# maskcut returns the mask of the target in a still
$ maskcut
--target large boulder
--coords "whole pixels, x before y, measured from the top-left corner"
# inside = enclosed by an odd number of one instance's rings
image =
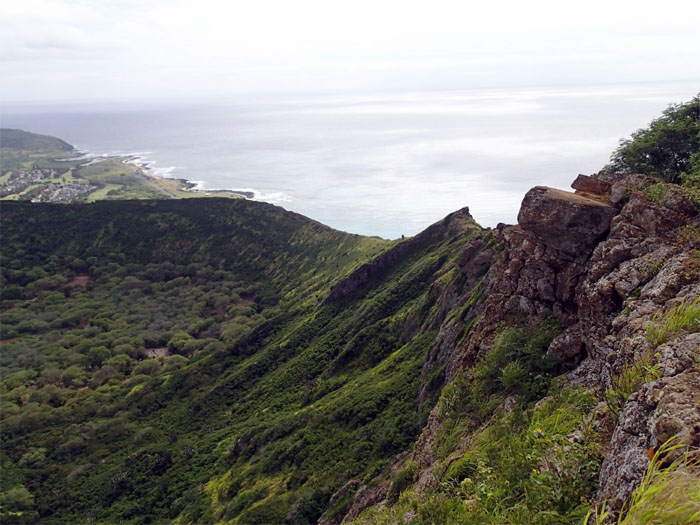
[[[606,202],[565,191],[541,186],[537,186],[529,191],[524,197],[518,217],[518,223],[524,230],[532,232],[542,243],[568,256],[575,257],[589,253],[598,242],[603,239],[609,230],[612,218],[619,212],[614,206]]]

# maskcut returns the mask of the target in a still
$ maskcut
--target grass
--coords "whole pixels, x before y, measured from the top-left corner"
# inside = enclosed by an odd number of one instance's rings
[[[658,366],[653,363],[654,358],[651,354],[647,354],[636,360],[632,363],[624,366],[622,372],[618,375],[613,377],[611,386],[605,392],[604,397],[613,420],[617,421],[626,401],[630,395],[638,390],[641,385],[660,377]]]
[[[65,185],[69,185],[75,183],[76,183],[81,180],[76,178],[73,175],[73,171],[72,169],[67,172],[61,175],[59,180],[60,184]]]
[[[406,513],[414,515],[417,523],[494,524],[517,523],[580,523],[595,495],[599,467],[601,459],[593,430],[582,428],[583,443],[573,443],[567,438],[571,432],[581,428],[581,420],[596,402],[593,396],[574,389],[559,391],[554,387],[549,397],[535,409],[524,411],[517,410],[509,414],[499,412],[486,424],[475,431],[463,427],[459,441],[463,443],[461,451],[437,464],[433,471],[437,478],[437,486],[423,493],[409,486],[416,475],[410,462],[392,479],[393,495],[398,497],[396,503],[383,508],[371,508],[358,518],[355,523],[402,523]]]
[[[661,345],[679,335],[700,330],[700,297],[691,302],[683,302],[659,318],[656,314],[646,329],[646,341],[655,346]]]
[[[697,461],[689,461],[687,451],[669,465],[665,465],[665,458],[672,452],[683,447],[674,436],[662,445],[655,453],[639,485],[632,495],[628,503],[615,521],[618,525],[640,525],[644,524],[665,525],[692,525],[700,522],[700,468]],[[601,507],[590,510],[584,520],[584,525],[600,525],[611,522],[612,515],[603,502]]]
[[[103,200],[108,198],[108,194],[114,190],[117,190],[121,188],[121,186],[116,184],[107,184],[103,187],[89,194],[87,198],[87,202],[94,202],[98,200]]]
[[[653,462],[642,483],[638,490],[634,493],[630,509],[621,525],[659,524],[678,525],[685,524],[689,525],[700,523],[700,472],[698,468],[685,465],[676,465],[670,469],[660,469],[657,462]]]

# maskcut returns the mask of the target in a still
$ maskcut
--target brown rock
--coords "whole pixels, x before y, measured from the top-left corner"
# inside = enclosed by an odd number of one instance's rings
[[[575,189],[577,193],[585,193],[597,196],[603,196],[607,197],[609,195],[612,184],[609,182],[593,177],[580,174],[570,186]]]
[[[577,330],[578,327],[573,327],[570,329],[565,331],[554,339],[550,345],[548,353],[557,357],[565,361],[569,361],[585,354],[585,346],[581,336],[580,335]]]
[[[373,487],[369,487],[364,485],[358,489],[351,507],[343,519],[341,523],[347,523],[357,518],[367,508],[385,501],[391,482],[387,481]]]
[[[522,228],[533,233],[537,239],[546,245],[570,256],[577,256],[589,253],[592,249],[608,232],[612,218],[617,214],[617,209],[610,204],[565,191],[539,186],[530,190],[523,200],[518,217],[518,222]]]

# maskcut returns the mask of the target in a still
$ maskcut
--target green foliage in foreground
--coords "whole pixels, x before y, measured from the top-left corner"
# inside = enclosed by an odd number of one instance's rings
[[[611,386],[605,391],[604,396],[608,409],[612,417],[613,421],[617,422],[622,411],[629,396],[635,392],[644,384],[660,377],[659,366],[654,362],[656,357],[648,353],[641,356],[631,363],[624,366],[620,373],[611,378]]]
[[[633,133],[629,139],[622,140],[620,146],[613,154],[608,169],[626,173],[641,173],[660,177],[666,181],[676,183],[684,181],[690,186],[698,187],[698,177],[700,177],[700,94],[689,102],[669,106],[659,118],[651,122],[648,128],[640,129]]]
[[[514,328],[505,329],[496,340],[492,348],[484,355],[480,357],[471,369],[462,371],[452,382],[443,389],[438,406],[439,413],[444,422],[444,436],[453,425],[469,424],[473,428],[477,428],[489,419],[496,407],[502,405],[505,397],[512,396],[522,405],[538,400],[546,394],[551,379],[559,370],[559,364],[556,359],[546,353],[547,348],[560,329],[555,321],[551,320],[544,323],[539,331],[529,334]],[[452,438],[447,438],[441,448],[443,455],[447,455],[454,445]]]
[[[401,257],[384,260],[381,278],[361,284],[357,294],[331,302],[326,297],[337,282],[396,243],[342,233],[273,206],[241,200],[203,199],[195,201],[107,202],[78,206],[3,204],[2,299],[2,383],[2,518],[61,523],[92,519],[98,522],[315,522],[327,508],[330,496],[350,478],[371,479],[414,440],[430,407],[417,406],[423,357],[435,338],[435,330],[420,328],[419,313],[429,311],[440,292],[429,287],[434,274],[450,275],[465,240],[481,231],[476,227],[459,232],[438,229],[418,242],[405,241]],[[350,501],[340,501],[329,512],[341,514]]]
[[[503,331],[491,350],[479,359],[472,368],[461,373],[443,389],[437,409],[442,424],[432,449],[437,461],[432,468],[438,485],[423,492],[411,488],[415,475],[415,466],[410,462],[392,480],[390,495],[395,504],[382,509],[371,508],[356,523],[402,523],[405,515],[413,515],[413,523],[497,524],[510,523],[580,523],[594,499],[601,459],[597,437],[585,419],[597,402],[596,396],[574,389],[562,390],[552,378],[559,370],[558,364],[546,356],[546,349],[559,330],[556,323],[549,321],[532,334],[510,328]],[[516,401],[508,413],[504,409],[504,400],[507,396]],[[511,367],[517,362],[517,372]]]
[[[462,426],[460,441],[451,455],[435,466],[433,471],[438,481],[437,486],[423,493],[413,489],[404,490],[395,505],[380,510],[372,508],[360,517],[356,522],[381,524],[402,523],[405,515],[414,515],[412,523],[428,524],[433,523],[475,524],[534,523],[548,524],[580,523],[594,498],[601,458],[595,435],[581,423],[587,413],[597,402],[594,397],[576,390],[559,391],[555,386],[547,398],[535,408],[517,409],[508,414],[498,408],[488,423],[474,431]],[[580,438],[574,441],[571,437],[576,430]]]
[[[697,480],[700,470],[697,460],[691,460],[687,449],[680,453],[685,448],[676,441],[676,437],[672,437],[655,452],[640,483],[627,504],[615,521],[618,525],[638,525],[647,524],[670,525],[690,525],[700,522],[700,485]],[[583,525],[601,525],[605,523],[612,523],[612,517],[604,504],[588,512]]]

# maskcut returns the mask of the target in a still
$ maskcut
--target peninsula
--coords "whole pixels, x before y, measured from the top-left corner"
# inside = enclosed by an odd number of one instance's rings
[[[21,130],[2,128],[0,132],[0,199],[58,203],[91,202],[102,200],[157,199],[172,199],[206,197],[212,196],[231,198],[253,198],[253,192],[229,190],[198,190],[194,184],[184,179],[174,179],[158,177],[150,173],[148,165],[141,162],[138,156],[88,156],[80,154],[73,146],[58,138],[36,134]]]

